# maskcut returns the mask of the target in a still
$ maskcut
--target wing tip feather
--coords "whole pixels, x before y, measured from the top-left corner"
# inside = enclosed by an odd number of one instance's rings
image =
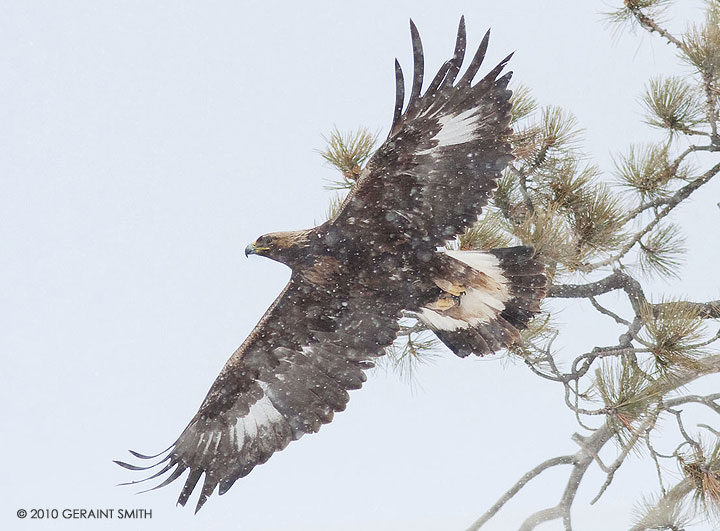
[[[402,110],[404,102],[404,77],[401,65],[396,57],[394,65],[395,67],[396,94],[392,125],[390,129],[390,135],[392,132],[402,116]]]
[[[464,85],[468,86],[471,85],[473,79],[482,65],[488,48],[491,29],[489,28],[484,35],[466,71],[458,83],[458,85]]]
[[[422,86],[424,71],[424,56],[421,37],[415,23],[410,19],[411,38],[413,51],[413,80],[410,97],[408,103],[408,108],[414,105],[419,98]]]

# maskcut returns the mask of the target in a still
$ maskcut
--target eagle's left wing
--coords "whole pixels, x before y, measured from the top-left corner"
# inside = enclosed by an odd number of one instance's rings
[[[189,472],[178,501],[183,506],[204,474],[204,481],[196,508],[196,512],[219,485],[219,494],[225,493],[237,479],[245,476],[256,466],[306,433],[317,432],[323,423],[330,423],[335,412],[343,410],[349,399],[347,391],[360,388],[365,379],[364,372],[396,337],[401,307],[389,296],[381,300],[377,294],[364,289],[361,280],[322,287],[310,284],[294,275],[287,287],[268,310],[247,339],[230,358],[216,379],[197,413],[173,445],[158,456],[147,456],[131,451],[139,459],[156,459],[148,466],[115,461],[130,470],[148,470],[160,467],[153,475],[132,484],[167,475],[153,490],[173,482],[185,472]]]
[[[510,56],[503,60],[478,82],[474,80],[484,58],[489,38],[486,34],[465,72],[458,78],[465,55],[466,37],[464,19],[460,20],[454,56],[441,67],[423,93],[424,63],[422,47],[418,31],[411,20],[411,29],[414,57],[414,68],[411,92],[405,107],[403,72],[396,60],[396,99],[394,119],[388,137],[368,162],[357,183],[329,225],[347,238],[369,243],[409,244],[419,255],[426,255],[474,224],[493,191],[503,169],[512,158],[510,143],[510,92],[507,88],[511,73],[500,75]]]

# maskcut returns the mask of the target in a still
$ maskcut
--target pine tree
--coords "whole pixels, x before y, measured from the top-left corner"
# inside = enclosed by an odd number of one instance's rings
[[[589,466],[599,466],[607,477],[592,503],[598,500],[615,479],[615,474],[632,452],[639,452],[658,475],[657,493],[648,497],[638,493],[637,517],[632,530],[680,530],[696,519],[711,519],[720,528],[720,431],[712,427],[713,414],[720,414],[720,392],[700,397],[685,387],[702,376],[720,373],[720,331],[713,332],[712,320],[720,320],[720,300],[694,301],[669,297],[651,300],[645,286],[656,278],[674,278],[681,282],[680,270],[686,251],[682,229],[674,219],[673,211],[720,173],[720,163],[711,159],[720,149],[718,129],[720,102],[720,0],[707,0],[704,23],[692,25],[681,35],[674,35],[663,26],[663,14],[672,0],[626,0],[606,18],[615,29],[631,28],[655,34],[675,48],[678,58],[693,70],[689,77],[659,76],[649,80],[641,100],[647,125],[665,132],[661,142],[630,146],[615,156],[615,174],[605,176],[582,149],[582,132],[574,116],[559,107],[539,104],[525,85],[514,86],[512,114],[514,161],[508,166],[490,203],[475,226],[447,246],[464,249],[485,249],[519,244],[532,246],[546,264],[550,285],[544,310],[524,333],[524,344],[509,352],[538,376],[562,386],[565,407],[573,411],[584,434],[572,436],[579,447],[578,453],[550,458],[526,474],[469,528],[478,530],[533,478],[554,466],[571,465],[566,487],[557,504],[528,516],[520,529],[529,530],[548,520],[561,519],[566,529],[571,529],[571,510],[579,486]],[[612,319],[625,330],[618,338],[587,352],[559,353],[552,345],[564,331],[555,324],[553,299],[583,299],[597,314],[597,319]],[[353,133],[332,132],[322,156],[342,173],[342,178],[329,187],[340,191],[352,188],[378,138],[362,128]],[[414,365],[429,360],[439,348],[432,335],[408,314],[396,344],[387,351],[386,362],[404,376],[412,375]],[[680,407],[691,402],[705,406],[709,421],[692,427],[686,424]],[[654,445],[662,423],[663,439],[676,438],[674,451],[661,453]],[[598,452],[615,441],[617,450],[613,463],[602,463]],[[612,292],[622,292],[629,306],[610,304],[598,299]],[[708,151],[707,167],[697,168],[689,163],[690,154]],[[672,486],[664,471],[673,463],[683,478]],[[336,196],[328,212],[331,217],[341,200]]]

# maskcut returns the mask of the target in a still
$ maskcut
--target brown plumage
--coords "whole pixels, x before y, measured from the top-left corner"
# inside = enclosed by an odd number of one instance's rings
[[[414,312],[452,351],[461,356],[491,352],[519,341],[519,331],[538,310],[545,286],[542,264],[533,259],[532,250],[524,247],[477,252],[440,252],[436,249],[463,232],[476,221],[511,156],[509,141],[509,74],[499,76],[509,56],[473,85],[489,42],[487,33],[464,74],[458,79],[465,53],[465,26],[461,18],[453,57],[440,68],[423,93],[423,52],[417,28],[410,22],[414,56],[414,74],[409,98],[405,108],[403,73],[396,61],[396,107],[389,135],[363,170],[334,219],[310,230],[266,234],[245,249],[247,254],[258,254],[286,264],[292,269],[291,280],[248,337],[227,362],[194,417],[176,441],[164,453],[151,457],[132,452],[138,459],[157,459],[148,467],[117,462],[133,470],[161,468],[147,479],[168,475],[155,489],[168,484],[189,470],[178,501],[183,506],[203,475],[196,511],[217,488],[222,495],[239,478],[306,433],[315,432],[348,404],[348,390],[359,388],[365,380],[365,372],[396,338],[399,318],[404,311]]]

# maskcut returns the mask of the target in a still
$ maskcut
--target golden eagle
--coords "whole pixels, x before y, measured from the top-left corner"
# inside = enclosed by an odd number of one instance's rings
[[[441,247],[473,225],[496,186],[497,179],[512,157],[510,145],[510,72],[499,77],[510,56],[504,59],[483,78],[473,83],[484,57],[490,36],[488,31],[463,75],[458,78],[465,55],[466,36],[464,21],[461,17],[453,58],[444,63],[422,94],[424,72],[422,44],[417,29],[410,21],[414,66],[410,96],[405,104],[403,72],[395,60],[396,96],[393,122],[387,139],[372,156],[334,218],[309,230],[266,234],[247,247],[246,254],[262,255],[290,266],[292,278],[242,345],[234,352],[211,387],[200,408],[176,441],[165,451],[153,457],[131,452],[136,458],[158,460],[148,467],[116,462],[132,470],[160,469],[143,481],[169,474],[155,489],[168,485],[189,469],[178,503],[184,506],[202,475],[204,479],[196,512],[218,486],[221,496],[240,478],[293,441],[331,421],[335,412],[345,410],[349,390],[361,387],[373,362],[396,338],[402,312],[412,312],[458,356],[493,352],[520,341],[519,332],[538,311],[546,283],[542,264],[533,258],[533,248],[519,247],[481,251],[448,251]]]

